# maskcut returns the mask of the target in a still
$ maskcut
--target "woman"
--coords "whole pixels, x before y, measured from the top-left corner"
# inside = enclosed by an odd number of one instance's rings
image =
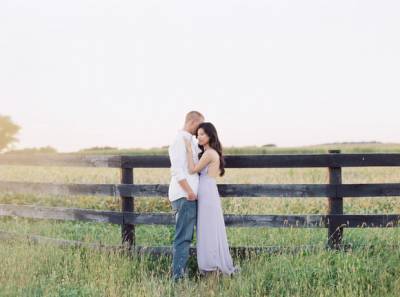
[[[231,275],[239,271],[239,267],[233,265],[232,257],[230,255],[221,203],[216,180],[217,175],[223,176],[225,172],[224,166],[225,164],[222,152],[222,147],[218,137],[217,132],[213,124],[209,122],[203,122],[197,127],[196,135],[201,152],[199,154],[199,162],[194,164],[191,145],[190,141],[185,139],[188,163],[188,168],[190,173],[200,173],[198,192],[197,196],[198,200],[197,225],[196,231],[197,239],[197,258],[199,270],[202,275],[212,271],[216,272],[217,274],[222,273],[226,275]]]

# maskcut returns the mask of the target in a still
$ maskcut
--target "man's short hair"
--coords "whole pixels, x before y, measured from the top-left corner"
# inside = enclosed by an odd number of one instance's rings
[[[185,121],[186,123],[190,121],[190,120],[197,119],[201,118],[204,119],[204,117],[200,112],[196,111],[191,111],[186,114]]]

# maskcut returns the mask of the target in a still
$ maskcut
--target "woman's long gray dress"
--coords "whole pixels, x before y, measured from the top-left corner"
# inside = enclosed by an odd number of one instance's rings
[[[207,271],[213,271],[218,270],[224,274],[230,275],[238,270],[233,264],[232,258],[230,254],[227,238],[220,196],[218,191],[216,179],[208,175],[208,165],[200,172],[198,194],[197,227],[196,231],[197,241],[197,260],[200,273]]]

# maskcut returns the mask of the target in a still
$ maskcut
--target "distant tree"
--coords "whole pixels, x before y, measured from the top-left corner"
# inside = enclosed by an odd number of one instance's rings
[[[105,146],[94,146],[96,147],[92,147],[81,149],[77,152],[97,151],[101,151],[114,150],[118,150],[118,148],[117,147]]]
[[[0,152],[1,152],[7,148],[13,143],[18,141],[18,140],[15,136],[19,131],[22,128],[16,124],[12,122],[11,117],[7,116],[0,115]]]
[[[261,146],[263,147],[276,147],[276,144],[265,144],[263,145]]]
[[[50,146],[44,146],[46,147],[41,147],[35,148],[37,147],[19,149],[17,150],[11,150],[6,153],[13,154],[30,154],[43,153],[47,154],[52,153],[57,153],[57,150],[54,148]]]

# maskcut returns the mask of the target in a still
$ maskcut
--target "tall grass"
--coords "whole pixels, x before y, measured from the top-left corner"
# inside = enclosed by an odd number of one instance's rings
[[[136,256],[132,257],[81,248],[60,248],[45,244],[37,245],[26,241],[6,240],[0,241],[0,296],[398,296],[400,288],[400,228],[369,228],[344,230],[344,243],[351,243],[355,248],[346,252],[329,251],[324,248],[327,238],[327,230],[316,228],[246,228],[228,227],[227,232],[230,246],[285,246],[314,245],[314,251],[305,249],[297,253],[264,254],[245,259],[234,259],[243,269],[235,278],[223,277],[198,278],[195,258],[191,258],[189,266],[190,277],[181,284],[173,284],[170,280],[171,257]],[[5,217],[0,217],[0,231],[40,235],[55,238],[112,244],[120,244],[121,231],[118,225],[83,222],[72,222]],[[117,169],[20,166],[0,166],[0,180],[67,183],[119,183],[120,173]],[[244,198],[223,198],[223,212],[233,214],[326,214],[327,198]],[[226,176],[217,179],[219,183],[327,183],[327,169],[227,169]],[[119,197],[74,196],[28,195],[0,193],[0,203],[71,207],[110,210],[120,210]],[[344,213],[400,213],[400,199],[396,197],[364,198],[344,198]],[[400,182],[400,168],[343,168],[343,183]],[[171,245],[174,232],[173,226],[136,226],[136,244],[146,246]],[[165,197],[135,198],[135,209],[139,212],[171,212],[170,203]],[[135,183],[169,183],[169,169],[134,169]],[[234,149],[227,153],[263,153],[314,152],[326,152],[326,148],[339,148],[333,145],[301,148],[286,151],[280,148],[244,148],[239,152]],[[388,145],[370,144],[363,146],[346,146],[345,151],[354,152],[371,150],[375,152],[400,151],[400,145]],[[154,153],[165,154],[165,149],[159,149]]]
[[[179,284],[175,284],[169,279],[171,257],[157,257],[139,256],[130,258],[111,253],[98,252],[82,248],[61,249],[46,245],[33,245],[8,241],[0,243],[0,256],[2,263],[0,270],[0,296],[184,296],[340,296],[398,296],[400,285],[399,249],[392,249],[383,244],[370,248],[361,248],[346,252],[327,251],[322,249],[311,252],[304,251],[298,254],[280,254],[270,255],[266,254],[243,260],[235,259],[242,269],[241,273],[233,278],[226,277],[199,279],[197,275],[194,261],[190,261],[190,278]]]

